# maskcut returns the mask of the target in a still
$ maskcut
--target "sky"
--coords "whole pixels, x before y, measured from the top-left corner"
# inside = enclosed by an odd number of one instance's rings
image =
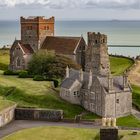
[[[31,16],[47,16],[45,17],[55,16],[57,20],[108,20],[140,20],[140,0],[0,0],[0,20],[18,20],[20,16],[26,16],[24,17]]]

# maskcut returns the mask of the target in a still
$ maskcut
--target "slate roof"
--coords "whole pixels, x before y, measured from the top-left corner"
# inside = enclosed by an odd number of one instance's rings
[[[67,89],[71,88],[71,87],[75,81],[75,80],[67,78],[62,82],[61,87],[62,85],[62,87]]]
[[[43,43],[41,47],[41,49],[53,50],[57,53],[69,55],[73,55],[74,53],[74,51],[79,44],[81,39],[83,38],[81,37],[70,37],[54,36],[47,36]]]
[[[62,82],[61,87],[68,88],[69,88],[69,85],[72,85],[75,81],[76,80],[80,81],[79,76],[79,72],[80,71],[76,70],[71,69],[70,72],[70,77],[66,79]],[[114,76],[113,79],[113,87],[115,92],[119,92],[123,91],[123,76]],[[101,85],[107,93],[108,91],[108,77],[97,76],[93,75],[93,81],[96,79],[98,79]],[[83,88],[86,89],[88,88],[89,77],[89,73],[85,72],[84,73],[84,79],[82,83],[81,83]],[[129,89],[131,90],[130,87]]]
[[[30,54],[34,53],[33,49],[32,48],[29,44],[24,44],[19,40],[15,40],[14,44],[12,45],[15,46],[19,43],[25,54]]]

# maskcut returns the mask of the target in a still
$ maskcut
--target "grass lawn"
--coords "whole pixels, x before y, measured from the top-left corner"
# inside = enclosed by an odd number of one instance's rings
[[[4,138],[1,140],[99,140],[99,130],[95,129],[76,128],[65,127],[38,127],[36,128],[32,128],[19,131]],[[138,131],[134,131],[137,132],[137,135],[133,135],[133,131],[129,131],[121,130],[119,132],[119,138],[122,140],[139,140],[140,138],[140,132]]]
[[[134,104],[138,107],[140,108],[140,87],[135,85],[132,85],[133,95],[133,104]]]
[[[119,131],[119,134],[120,140],[140,140],[140,131],[128,131],[122,130],[124,131]],[[137,132],[137,135],[134,135],[133,132]]]
[[[0,111],[1,111],[6,108],[11,107],[9,106],[15,105],[15,103],[11,101],[7,100],[3,100],[1,97],[0,102]]]
[[[18,106],[23,107],[35,107],[53,109],[62,109],[64,110],[64,114],[66,118],[74,118],[76,114],[77,115],[85,111],[82,107],[75,105],[73,105],[69,103],[64,101],[60,98],[59,97],[59,89],[58,91],[53,89],[50,82],[38,82],[34,81],[31,79],[22,79],[18,78],[15,76],[5,76],[1,74],[0,77],[0,96],[2,96],[8,100],[14,101],[14,102],[18,103]]]
[[[34,128],[23,130],[9,136],[2,139],[3,140],[98,140],[97,138],[95,139],[95,138],[98,134],[98,130],[92,129],[84,129],[63,127],[40,127],[38,128]]]
[[[117,121],[117,126],[121,126],[132,127],[140,127],[140,120],[139,120],[133,116],[131,114],[130,116],[118,118]]]
[[[128,68],[132,66],[134,62],[132,60],[125,58],[111,57],[110,56],[111,69],[111,73],[114,75],[119,75],[123,74],[124,71]]]
[[[9,61],[10,59],[9,54],[9,50],[0,50],[0,70],[6,70],[8,67]]]

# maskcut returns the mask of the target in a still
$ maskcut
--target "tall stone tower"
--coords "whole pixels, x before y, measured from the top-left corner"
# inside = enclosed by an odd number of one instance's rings
[[[33,49],[35,52],[39,49],[41,44],[44,40],[46,36],[54,36],[54,24],[55,20],[54,17],[52,17],[48,19],[45,18],[41,16],[36,16],[38,17],[30,17],[26,18],[22,17],[20,18],[21,28],[21,40],[23,44],[30,44],[30,45]]]
[[[110,64],[108,52],[107,41],[107,36],[103,34],[100,33],[88,32],[88,46],[86,52],[86,58],[85,69],[88,73],[91,70],[93,74],[98,75],[106,76],[110,74]]]

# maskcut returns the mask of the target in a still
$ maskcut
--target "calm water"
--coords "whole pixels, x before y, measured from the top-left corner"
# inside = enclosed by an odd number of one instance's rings
[[[79,36],[82,34],[87,41],[87,37],[86,36],[88,31],[100,32],[104,33],[108,35],[108,44],[111,45],[119,45],[123,46],[124,45],[128,45],[132,47],[119,47],[109,48],[109,53],[116,54],[122,54],[128,56],[128,55],[133,56],[140,55],[140,48],[138,47],[133,47],[136,46],[140,46],[140,21],[56,21],[56,28],[55,26],[56,32],[55,30],[56,35],[60,35],[64,36],[66,35],[71,36]],[[15,38],[20,39],[20,26],[19,22],[15,21],[0,21],[0,46],[6,45],[8,44],[12,44],[12,43]]]

